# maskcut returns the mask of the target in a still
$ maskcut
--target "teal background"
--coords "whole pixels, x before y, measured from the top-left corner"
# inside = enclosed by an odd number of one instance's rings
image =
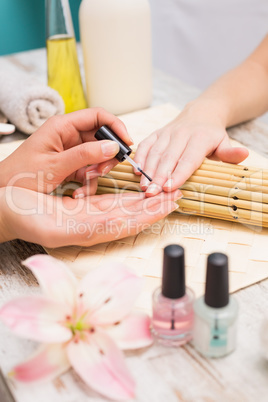
[[[45,0],[0,0],[0,55],[2,55],[43,47],[45,46]],[[69,0],[77,40],[79,40],[78,15],[79,6],[82,0]]]

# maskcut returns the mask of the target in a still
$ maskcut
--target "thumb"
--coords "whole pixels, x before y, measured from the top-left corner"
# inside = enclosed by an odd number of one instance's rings
[[[222,161],[224,162],[236,164],[241,162],[248,157],[249,153],[249,152],[246,148],[242,147],[232,147],[228,138],[225,138],[220,144],[217,148],[213,154],[213,156],[217,157],[218,158]]]
[[[58,163],[58,171],[61,171],[65,177],[69,175],[75,171],[87,165],[96,164],[109,160],[114,158],[119,151],[119,146],[116,142],[107,140],[98,141],[86,142],[76,146],[64,151],[59,154]]]

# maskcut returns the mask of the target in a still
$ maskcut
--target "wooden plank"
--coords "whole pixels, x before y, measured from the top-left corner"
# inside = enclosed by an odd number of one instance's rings
[[[15,240],[13,241],[0,244],[0,286],[1,292],[0,299],[2,300],[1,304],[2,306],[4,300],[6,301],[11,297],[7,297],[14,292],[14,295],[22,289],[26,287],[29,289],[33,288],[38,288],[38,284],[32,273],[24,266],[20,262],[37,253],[41,254],[45,253],[44,249],[40,246],[32,243],[28,243],[21,240]],[[15,400],[7,382],[1,370],[0,371],[0,402],[15,402]],[[3,367],[3,363],[2,361],[1,367]],[[4,338],[2,342],[3,345]]]
[[[38,286],[35,278],[29,270],[25,266],[21,265],[21,261],[35,254],[46,254],[45,250],[39,245],[22,241],[23,240],[16,240],[0,244],[0,275],[5,277],[15,276],[21,280],[28,286]]]
[[[8,386],[1,370],[0,371],[0,401],[3,402],[15,402],[15,400]]]

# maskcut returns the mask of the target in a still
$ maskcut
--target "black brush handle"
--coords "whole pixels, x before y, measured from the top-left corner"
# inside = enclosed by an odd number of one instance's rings
[[[119,146],[120,150],[116,156],[115,157],[119,162],[123,162],[126,158],[126,155],[130,155],[132,151],[132,149],[123,141],[110,129],[106,126],[104,124],[95,134],[95,138],[98,140],[111,140],[116,142]]]

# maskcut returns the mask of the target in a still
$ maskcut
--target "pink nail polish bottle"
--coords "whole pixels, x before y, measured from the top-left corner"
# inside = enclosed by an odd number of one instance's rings
[[[185,286],[185,273],[184,250],[180,245],[168,245],[164,250],[163,272],[162,279],[162,286],[154,291],[153,296],[153,305],[152,332],[155,338],[161,343],[167,346],[179,346],[184,344],[192,339],[193,324],[194,316],[193,308],[194,296],[194,292],[189,288]]]

